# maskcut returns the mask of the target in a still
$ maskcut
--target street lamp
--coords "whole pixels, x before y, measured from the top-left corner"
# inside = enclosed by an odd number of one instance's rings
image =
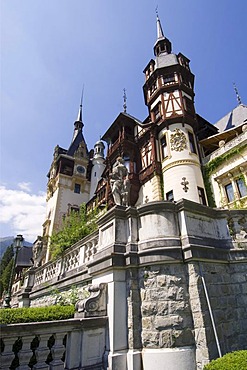
[[[15,273],[15,269],[17,260],[18,253],[21,248],[22,248],[24,239],[22,235],[18,234],[14,240],[13,246],[15,250],[14,262],[12,267],[11,274],[9,282],[7,294],[5,297],[5,301],[3,307],[6,308],[11,308],[10,304],[11,300],[11,296],[12,290],[13,281]]]

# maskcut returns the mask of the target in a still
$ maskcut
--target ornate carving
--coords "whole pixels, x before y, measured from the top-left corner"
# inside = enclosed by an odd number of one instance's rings
[[[183,189],[186,193],[188,191],[189,187],[186,185],[189,185],[189,183],[190,182],[186,181],[186,177],[184,177],[182,178],[183,182],[182,180],[181,185],[183,185]]]
[[[128,170],[124,164],[124,162],[123,158],[119,157],[118,157],[115,164],[113,166],[112,172],[110,175],[110,183],[114,200],[115,204],[118,205],[128,206],[129,204],[130,180],[129,182],[128,175]]]
[[[99,283],[101,284],[93,285],[89,286],[88,290],[90,293],[90,297],[78,301],[75,306],[76,310],[75,317],[86,317],[105,316],[106,314],[106,294],[107,284],[105,283]]]
[[[77,150],[75,151],[74,156],[74,157],[78,158],[82,158],[86,157],[86,151],[85,146],[83,142],[82,141],[79,145]]]
[[[186,138],[185,134],[179,129],[177,127],[171,135],[170,140],[171,146],[171,150],[180,151],[184,150],[186,147]]]

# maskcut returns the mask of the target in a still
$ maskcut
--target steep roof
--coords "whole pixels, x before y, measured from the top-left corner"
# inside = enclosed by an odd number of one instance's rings
[[[221,132],[234,128],[235,128],[243,124],[246,119],[247,121],[247,106],[243,104],[239,104],[239,105],[226,115],[214,124],[219,130]]]

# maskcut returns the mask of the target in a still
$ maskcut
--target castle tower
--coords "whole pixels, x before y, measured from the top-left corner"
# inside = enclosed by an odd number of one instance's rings
[[[151,131],[155,137],[155,141],[151,150],[152,159],[161,164],[161,174],[163,182],[164,200],[177,200],[184,198],[200,203],[206,204],[206,198],[195,134],[197,124],[194,103],[194,76],[190,70],[189,59],[180,53],[176,55],[172,51],[172,44],[164,35],[158,15],[157,16],[157,38],[154,48],[155,61],[152,59],[144,70],[145,78],[145,83],[143,87],[145,102],[149,110],[150,123]]]
[[[90,195],[90,199],[94,196],[97,186],[97,185],[101,178],[101,176],[105,168],[104,160],[104,151],[105,147],[104,143],[100,140],[95,143],[94,148],[94,155],[92,161],[91,180]]]
[[[48,175],[47,194],[47,198],[46,219],[43,225],[43,236],[48,237],[48,245],[46,257],[46,261],[48,261],[50,256],[49,249],[49,238],[54,231],[58,231],[62,227],[63,218],[72,211],[77,211],[82,203],[89,201],[90,185],[87,172],[88,170],[89,156],[87,146],[82,131],[83,127],[82,116],[82,105],[80,105],[78,116],[74,124],[74,130],[72,140],[68,150],[64,149],[57,145],[55,148],[53,159]]]

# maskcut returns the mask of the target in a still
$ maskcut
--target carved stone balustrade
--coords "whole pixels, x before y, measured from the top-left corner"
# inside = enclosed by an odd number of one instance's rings
[[[73,319],[47,322],[19,324],[1,325],[1,342],[0,369],[5,370],[10,368],[21,370],[37,369],[41,370],[82,369],[92,367],[101,369],[103,365],[102,359],[105,352],[106,340],[105,342],[106,335],[107,317],[97,318]],[[85,348],[92,349],[86,352]]]

